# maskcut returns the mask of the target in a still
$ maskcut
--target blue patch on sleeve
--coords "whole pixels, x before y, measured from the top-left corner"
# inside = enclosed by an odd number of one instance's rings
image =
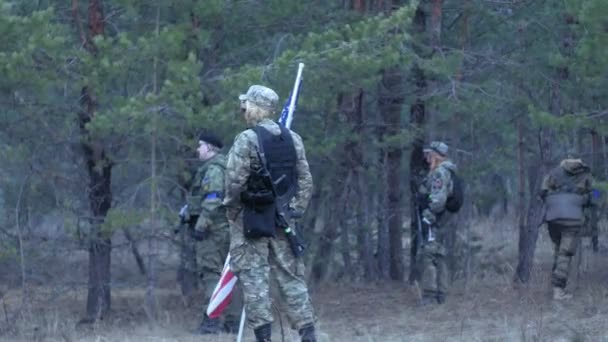
[[[221,197],[219,193],[217,192],[213,192],[206,195],[205,200],[220,199]]]
[[[598,199],[601,197],[601,193],[600,190],[596,189],[594,189],[593,188],[592,193],[593,198]]]
[[[202,181],[202,184],[206,184],[210,182],[209,178],[205,177]]]

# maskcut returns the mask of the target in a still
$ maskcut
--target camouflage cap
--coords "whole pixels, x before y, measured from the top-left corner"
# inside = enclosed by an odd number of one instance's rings
[[[242,94],[239,96],[239,100],[244,101],[248,101],[253,103],[259,106],[269,109],[275,109],[278,103],[279,98],[275,91],[267,87],[259,85],[252,85],[248,90],[246,94]]]
[[[432,141],[429,146],[424,149],[424,153],[433,151],[439,154],[444,157],[447,156],[449,150],[448,145],[443,142],[439,141]]]

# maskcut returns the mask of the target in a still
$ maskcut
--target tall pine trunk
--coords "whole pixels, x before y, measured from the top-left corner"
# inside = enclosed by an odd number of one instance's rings
[[[426,91],[427,82],[423,71],[415,63],[410,72],[412,81],[415,87],[415,97],[414,102],[410,107],[410,117],[409,122],[414,132],[414,139],[412,140],[409,165],[410,205],[410,263],[409,282],[419,279],[416,264],[417,254],[420,244],[417,235],[417,222],[416,218],[418,214],[415,207],[416,195],[417,188],[428,172],[428,167],[424,160],[423,150],[424,142],[426,137],[425,126],[427,120],[426,115],[426,107],[423,98]],[[414,33],[421,35],[425,33],[426,29],[426,13],[420,4],[415,13],[413,24]]]
[[[94,117],[98,106],[93,89],[93,85],[89,84],[81,88],[80,104],[81,108],[78,114],[78,119],[80,130],[80,144],[82,149],[89,181],[87,192],[91,214],[91,233],[89,239],[89,272],[86,311],[88,320],[93,321],[104,317],[109,311],[111,307],[111,252],[112,248],[111,233],[101,229],[112,203],[111,178],[113,164],[106,152],[102,142],[90,136],[87,125]],[[73,18],[78,29],[84,46],[90,54],[96,55],[96,49],[92,38],[104,34],[104,28],[105,24],[101,0],[90,0],[87,7],[88,21],[88,31],[85,30],[80,17],[80,9],[78,0],[72,0],[72,7]]]
[[[402,147],[398,144],[387,147],[387,160],[386,164],[387,172],[387,197],[388,217],[390,256],[390,277],[394,280],[402,280],[404,275],[403,235],[402,230],[403,219],[402,204],[402,188],[401,184],[402,174]],[[384,71],[380,85],[379,98],[379,107],[387,127],[386,132],[388,136],[395,136],[401,134],[401,113],[404,102],[404,94],[403,85],[404,81],[402,71],[396,67]]]

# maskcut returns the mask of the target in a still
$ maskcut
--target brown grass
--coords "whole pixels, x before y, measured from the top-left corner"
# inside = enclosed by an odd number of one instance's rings
[[[511,281],[512,273],[505,274],[472,272],[473,276],[466,284],[462,278],[453,283],[447,303],[441,306],[418,307],[414,288],[404,283],[388,282],[373,284],[321,284],[311,289],[318,317],[319,341],[326,341],[541,341],[608,341],[608,269],[605,265],[606,254],[592,254],[589,248],[584,248],[587,270],[574,282],[575,299],[562,303],[554,303],[548,298],[549,286],[548,279],[551,263],[551,245],[543,229],[539,242],[532,282],[524,287],[514,287]],[[85,293],[83,288],[34,287],[29,289],[27,300],[23,302],[20,289],[8,290],[0,300],[0,341],[165,341],[234,341],[234,335],[204,337],[191,333],[200,321],[202,304],[198,299],[183,299],[178,288],[164,280],[156,293],[160,309],[158,321],[150,322],[144,310],[144,286],[115,288],[113,294],[113,313],[108,319],[89,326],[76,326],[84,311]],[[484,248],[509,241],[507,248],[501,250],[500,261],[514,269],[516,234],[505,222],[483,222],[474,229],[484,236]],[[297,333],[286,328],[286,341],[299,341]],[[280,328],[277,323],[273,329],[274,341],[281,341]],[[175,275],[173,269],[167,269],[164,278],[170,279]],[[247,331],[245,340],[250,341],[254,338],[251,331]]]

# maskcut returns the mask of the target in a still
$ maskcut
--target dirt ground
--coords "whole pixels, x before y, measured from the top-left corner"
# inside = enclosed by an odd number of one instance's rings
[[[572,300],[556,303],[550,300],[548,278],[551,265],[551,246],[543,231],[539,243],[531,283],[524,287],[513,286],[510,273],[501,276],[487,273],[483,276],[474,276],[466,282],[462,279],[456,280],[451,288],[447,303],[443,305],[418,307],[416,287],[400,282],[362,284],[341,282],[315,285],[310,291],[318,318],[319,341],[387,341],[608,341],[608,272],[606,247],[595,255],[585,246],[584,253],[583,271],[571,281],[575,296]],[[93,325],[76,325],[84,312],[86,298],[83,286],[31,286],[24,302],[21,289],[15,288],[5,293],[0,300],[0,341],[92,341],[156,341],[160,342],[187,341],[235,341],[235,335],[206,337],[192,333],[201,318],[202,304],[198,298],[183,298],[175,284],[163,283],[155,291],[159,312],[158,319],[152,323],[146,314],[144,285],[113,288],[112,314],[109,318]],[[282,317],[283,335],[278,318],[273,328],[273,341],[291,341],[299,341],[298,334],[287,326],[286,319]],[[514,248],[509,253],[509,270],[514,267]],[[252,330],[246,330],[245,341],[253,341]],[[174,277],[174,270],[167,270],[168,278]]]

